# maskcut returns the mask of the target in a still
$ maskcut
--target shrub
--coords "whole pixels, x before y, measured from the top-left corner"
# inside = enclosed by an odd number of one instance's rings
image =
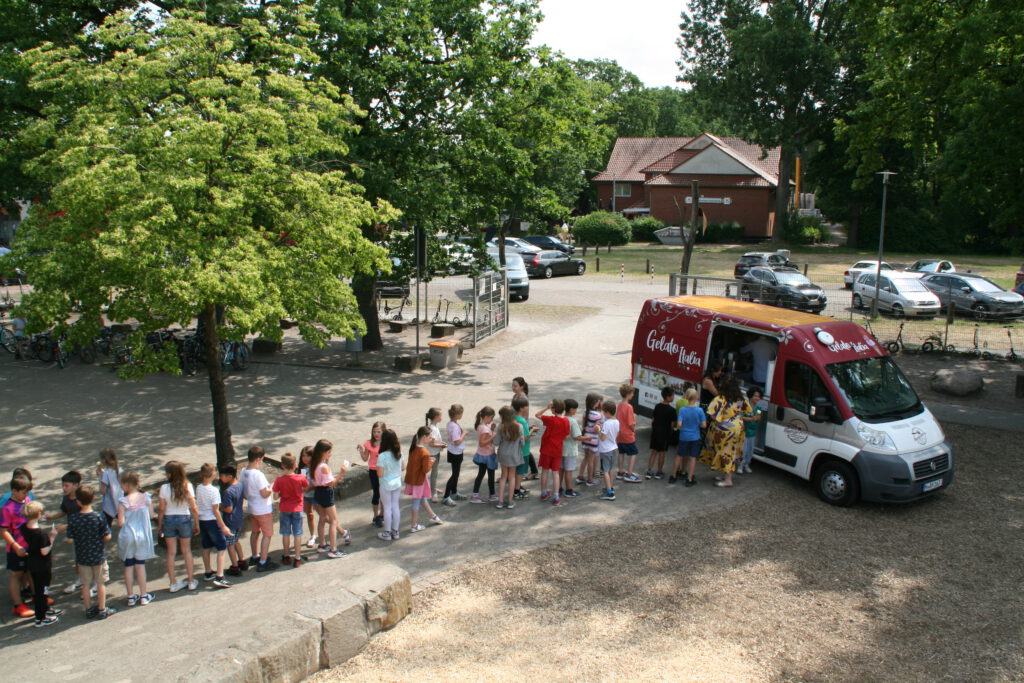
[[[630,221],[632,233],[632,240],[639,242],[653,242],[658,240],[654,232],[666,226],[663,222],[652,217],[641,217]]]
[[[631,235],[629,222],[621,214],[610,212],[598,211],[578,218],[572,228],[572,233],[577,244],[584,245],[624,245],[629,242]]]
[[[800,216],[791,212],[788,216],[783,235],[786,242],[792,244],[813,244],[822,241],[824,232],[821,226],[821,219],[815,216]]]
[[[710,223],[705,233],[698,233],[696,242],[711,243],[741,242],[745,233],[744,227],[739,223],[735,221],[730,222]]]

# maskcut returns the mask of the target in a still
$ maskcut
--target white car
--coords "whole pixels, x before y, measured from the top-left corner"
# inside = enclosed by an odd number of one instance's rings
[[[911,272],[920,274],[939,273],[951,273],[956,272],[955,266],[949,260],[929,259],[923,259],[917,261],[905,270]]]
[[[865,272],[877,272],[879,262],[876,260],[859,261],[848,268],[844,273],[844,284],[847,289],[852,288],[854,282],[856,282],[859,275]],[[891,265],[883,261],[881,264],[881,271],[894,270]]]
[[[505,250],[520,254],[538,254],[542,249],[521,239],[513,237],[505,237]],[[488,249],[492,249],[497,250],[499,242],[499,238],[494,236],[487,244]]]
[[[899,318],[907,317],[932,318],[941,312],[941,301],[915,274],[898,271],[883,274],[878,282],[878,309]],[[870,307],[876,292],[876,275],[872,270],[860,274],[853,287],[852,304],[855,309],[860,309]]]

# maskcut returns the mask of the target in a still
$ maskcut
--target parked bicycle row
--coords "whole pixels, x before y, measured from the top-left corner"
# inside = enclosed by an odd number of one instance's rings
[[[69,343],[66,334],[55,335],[52,330],[25,336],[23,321],[16,319],[3,322],[0,331],[0,345],[9,353],[22,360],[37,360],[47,363],[55,362],[59,368],[65,367],[72,357],[77,357],[82,363],[91,364],[101,358],[115,368],[133,362],[137,354],[127,340],[134,329],[128,325],[104,326],[88,345]],[[160,353],[173,346],[183,375],[194,375],[200,366],[206,364],[203,336],[200,329],[190,328],[159,330],[145,334],[144,344],[149,352]],[[245,370],[249,364],[251,349],[246,342],[221,340],[219,354],[222,367],[226,369]]]

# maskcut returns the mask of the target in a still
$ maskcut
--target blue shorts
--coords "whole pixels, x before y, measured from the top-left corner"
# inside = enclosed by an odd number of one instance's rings
[[[227,546],[227,542],[222,530],[216,520],[200,520],[199,525],[202,549],[216,548],[216,550],[221,551],[225,550]]]
[[[634,456],[639,454],[638,448],[635,441],[630,443],[617,443],[617,447],[620,455],[629,456]]]
[[[164,538],[179,538],[188,539],[192,537],[193,533],[193,529],[190,515],[166,515],[163,520],[162,531]]]
[[[687,441],[680,441],[678,445],[678,455],[681,457],[691,457],[695,458],[699,457],[702,442],[699,440]]]
[[[303,518],[304,516],[302,512],[280,512],[280,534],[283,536],[303,536]]]

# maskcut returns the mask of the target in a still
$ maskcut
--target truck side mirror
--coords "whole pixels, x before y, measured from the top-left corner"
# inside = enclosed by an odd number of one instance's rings
[[[811,422],[820,423],[824,423],[831,420],[834,412],[834,407],[831,401],[826,397],[819,397],[813,399],[810,406],[809,418]]]

